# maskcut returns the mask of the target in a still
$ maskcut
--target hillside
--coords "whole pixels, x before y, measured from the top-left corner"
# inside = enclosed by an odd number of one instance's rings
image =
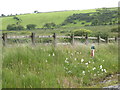
[[[75,13],[84,13],[95,12],[95,9],[92,9],[88,10],[80,10],[68,11],[54,12],[43,13],[39,13],[33,14],[35,13],[31,14],[19,15],[16,16],[18,17],[22,20],[21,25],[26,26],[28,24],[36,24],[37,26],[37,28],[42,28],[42,26],[46,23],[53,22],[57,24],[59,24],[63,22],[66,18],[67,17]],[[15,24],[16,22],[17,21],[12,18],[15,16],[8,16],[10,17],[6,17],[0,18],[1,21],[2,19],[2,29],[5,30],[7,25],[10,24]]]
[[[114,25],[118,23],[117,18],[117,8],[100,8],[102,9],[97,9],[81,10],[66,11],[52,12],[42,13],[38,13],[26,14],[13,16],[9,16],[1,18],[0,17],[0,21],[2,18],[2,30],[6,30],[7,29],[7,25],[12,24],[18,25],[22,25],[25,29],[27,27],[25,26],[29,24],[33,24],[37,25],[36,28],[52,28],[53,25],[53,29],[55,27],[59,28],[57,27],[76,27],[87,26],[91,26],[108,25]],[[8,29],[11,30],[18,30],[16,29]]]

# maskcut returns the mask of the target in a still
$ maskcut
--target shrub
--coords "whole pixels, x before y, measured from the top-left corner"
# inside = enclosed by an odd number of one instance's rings
[[[78,36],[84,36],[82,35],[90,34],[92,31],[84,29],[79,29],[72,32],[75,34],[73,35]]]
[[[53,23],[47,23],[42,26],[45,28],[52,29],[56,27],[56,24],[52,22]]]
[[[32,30],[30,29],[35,29],[37,25],[33,24],[30,24],[26,25],[27,29]]]
[[[10,24],[7,26],[7,30],[24,30],[24,27],[22,25]]]

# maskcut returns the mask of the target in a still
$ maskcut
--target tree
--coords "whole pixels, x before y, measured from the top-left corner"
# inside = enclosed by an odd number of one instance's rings
[[[34,13],[38,13],[37,9],[36,11],[35,9]]]
[[[33,24],[30,24],[26,25],[27,29],[32,30],[30,29],[35,29],[37,25]]]
[[[17,25],[21,23],[23,21],[18,17],[14,16],[13,19],[17,21],[16,23]]]
[[[3,17],[5,17],[5,15],[3,14],[0,15]]]

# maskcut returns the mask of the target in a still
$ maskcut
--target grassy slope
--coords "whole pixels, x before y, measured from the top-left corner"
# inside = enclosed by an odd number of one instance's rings
[[[66,18],[67,17],[73,14],[74,13],[84,13],[95,12],[95,9],[92,9],[88,10],[80,10],[68,11],[54,12],[43,13],[33,14],[18,15],[16,16],[22,19],[22,21],[21,25],[26,26],[28,24],[36,24],[37,26],[37,28],[41,28],[44,24],[49,22],[53,22],[57,24],[59,24],[63,22]],[[6,17],[0,18],[0,22],[2,18],[2,29],[5,30],[7,25],[10,24],[14,24],[17,22],[13,19],[13,15],[12,17]]]

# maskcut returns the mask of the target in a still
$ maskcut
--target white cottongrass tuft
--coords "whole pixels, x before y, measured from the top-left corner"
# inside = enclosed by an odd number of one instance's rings
[[[73,59],[76,61],[77,59],[78,58]]]
[[[52,56],[55,56],[54,52]]]
[[[68,71],[68,73],[72,73],[72,71]]]
[[[105,73],[106,71],[107,73],[106,69],[103,69]]]
[[[100,65],[100,69],[102,69],[102,65]]]
[[[95,70],[97,68],[95,67],[91,70]]]
[[[81,72],[85,75],[85,71]]]
[[[87,61],[90,63],[91,63],[91,61]]]
[[[84,59],[81,59],[81,63],[84,62]]]
[[[45,62],[47,63],[49,61],[46,60]]]
[[[68,60],[68,58],[64,59],[67,60]]]
[[[88,63],[85,63],[85,65],[88,65]]]

